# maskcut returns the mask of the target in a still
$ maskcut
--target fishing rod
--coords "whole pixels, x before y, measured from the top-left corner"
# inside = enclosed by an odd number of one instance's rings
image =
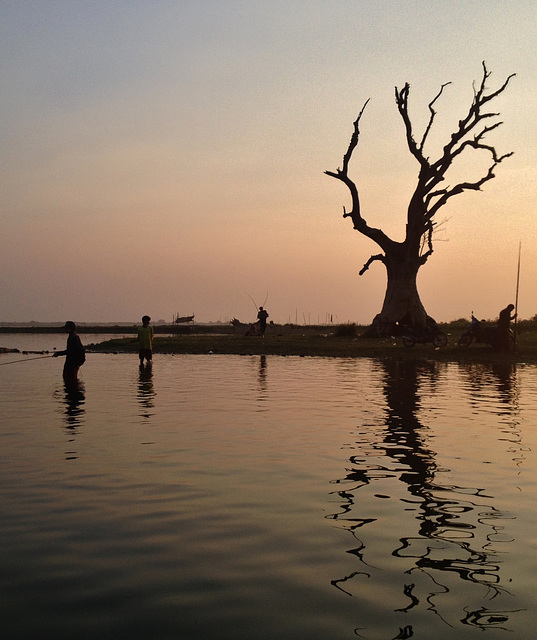
[[[40,356],[32,358],[28,358],[14,361],[4,362],[0,362],[0,366],[17,363],[24,362],[28,362],[34,360],[54,357],[54,355],[47,355],[43,356]]]
[[[259,307],[254,299],[247,293],[246,295],[248,296],[254,305],[254,306],[256,310],[257,311]],[[264,301],[262,306],[265,307],[266,302],[268,298],[268,290]]]
[[[516,346],[517,334],[518,312],[519,283],[520,279],[520,274],[521,252],[521,241],[519,241],[518,261],[517,274],[516,286],[515,307],[514,345]]]
[[[254,299],[247,293],[246,295],[249,297],[253,304],[257,312],[258,308],[258,307]]]

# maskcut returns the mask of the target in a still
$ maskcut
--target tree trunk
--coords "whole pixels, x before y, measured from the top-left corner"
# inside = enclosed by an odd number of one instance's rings
[[[373,335],[380,336],[395,335],[398,331],[398,325],[410,325],[417,329],[426,327],[427,315],[420,298],[417,287],[417,275],[422,263],[416,255],[401,255],[402,251],[388,252],[385,258],[385,263],[387,271],[387,287],[381,312],[374,318],[371,329]],[[403,244],[397,248],[403,248]]]

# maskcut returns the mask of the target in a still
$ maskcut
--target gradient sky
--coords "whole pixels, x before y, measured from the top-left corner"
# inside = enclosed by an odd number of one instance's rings
[[[137,321],[145,312],[155,320],[195,313],[197,321],[254,320],[256,305],[265,302],[273,321],[370,322],[382,306],[386,275],[378,262],[361,278],[357,272],[378,247],[355,231],[341,212],[350,199],[344,185],[322,173],[341,166],[355,119],[366,99],[371,99],[361,122],[361,139],[350,170],[361,192],[364,218],[399,239],[403,238],[407,205],[419,168],[406,147],[404,130],[394,102],[394,86],[411,85],[411,113],[418,133],[428,117],[427,105],[443,83],[450,81],[438,105],[437,129],[431,136],[431,156],[465,114],[473,96],[472,83],[481,79],[483,59],[492,73],[489,86],[496,89],[510,73],[518,74],[494,106],[504,124],[487,139],[501,152],[514,151],[480,192],[469,192],[452,199],[438,217],[447,221],[435,251],[419,275],[420,294],[428,313],[440,321],[475,315],[491,319],[515,297],[518,249],[522,242],[519,309],[522,319],[537,314],[536,180],[537,6],[533,0],[389,0],[0,0],[2,155],[0,259],[0,321]],[[482,177],[482,160],[475,156],[465,167],[464,178]]]

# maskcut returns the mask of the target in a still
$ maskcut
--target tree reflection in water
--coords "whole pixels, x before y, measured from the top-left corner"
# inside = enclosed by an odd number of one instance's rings
[[[460,624],[473,626],[483,630],[491,628],[507,630],[510,616],[515,612],[493,607],[492,603],[505,606],[505,599],[512,600],[509,592],[500,585],[501,553],[493,547],[494,536],[509,517],[495,508],[492,497],[481,488],[442,483],[442,473],[450,470],[439,468],[438,455],[431,446],[435,439],[421,420],[423,415],[420,393],[434,396],[447,364],[430,361],[400,361],[394,359],[382,361],[383,391],[386,403],[386,418],[382,430],[374,427],[363,431],[356,445],[361,454],[352,455],[345,477],[333,483],[353,488],[339,488],[335,493],[341,500],[339,511],[329,517],[351,533],[359,544],[347,552],[358,558],[359,569],[332,581],[332,585],[351,596],[371,600],[372,595],[379,610],[386,609],[387,616],[395,622],[401,614],[421,620],[426,611],[432,612],[442,624],[454,627]],[[516,412],[515,376],[497,372],[497,390],[505,404],[505,411],[511,415]],[[413,624],[399,625],[399,638],[413,636]],[[372,493],[374,485],[380,484],[384,493]],[[406,493],[401,494],[399,482],[406,486]],[[386,601],[388,592],[393,602]],[[480,383],[475,379],[472,388]]]

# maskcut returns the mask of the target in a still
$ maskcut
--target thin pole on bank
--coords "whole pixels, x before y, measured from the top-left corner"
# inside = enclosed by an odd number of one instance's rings
[[[515,307],[515,317],[514,340],[515,345],[516,347],[517,334],[518,312],[518,305],[519,289],[520,275],[521,253],[521,241],[519,241],[518,261],[517,272],[516,286]]]

